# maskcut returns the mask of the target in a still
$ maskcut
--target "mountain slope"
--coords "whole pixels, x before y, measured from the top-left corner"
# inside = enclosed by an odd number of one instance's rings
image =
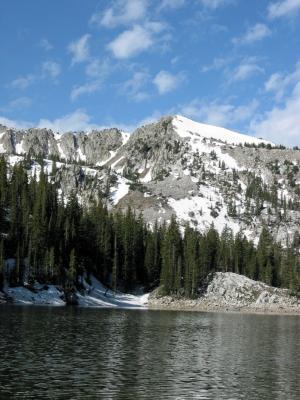
[[[263,225],[267,225],[277,240],[283,243],[292,239],[298,228],[300,217],[299,195],[300,191],[300,151],[276,146],[269,142],[225,129],[198,123],[181,116],[170,116],[136,129],[130,136],[117,129],[108,129],[86,133],[72,133],[58,134],[46,129],[16,130],[0,126],[0,152],[5,154],[12,165],[25,159],[29,176],[38,178],[42,162],[49,179],[58,184],[60,195],[66,201],[71,192],[75,190],[79,198],[85,203],[101,197],[111,209],[125,209],[130,206],[141,212],[148,223],[168,221],[174,213],[182,224],[187,222],[201,231],[206,230],[213,223],[220,233],[226,225],[236,234],[241,230],[247,237],[256,241]]]

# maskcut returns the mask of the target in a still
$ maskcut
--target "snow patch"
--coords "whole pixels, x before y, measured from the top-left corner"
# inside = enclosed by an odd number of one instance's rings
[[[79,160],[80,160],[85,162],[86,160],[86,154],[85,156],[80,148],[78,148],[77,152]]]
[[[112,159],[114,158],[117,152],[118,151],[110,151],[110,156],[106,159],[102,161],[96,163],[96,166],[102,166],[107,163]]]
[[[64,159],[68,159],[67,158],[65,154],[62,149],[61,145],[58,141],[57,144],[57,145],[59,153],[60,158]]]
[[[63,298],[63,292],[59,290],[55,286],[51,285],[47,285],[34,291],[27,289],[29,288],[23,287],[5,288],[4,291],[9,297],[11,297],[16,304],[25,304],[44,305],[61,306],[65,305]]]
[[[126,179],[120,176],[118,178],[117,186],[112,188],[112,193],[111,198],[114,205],[117,205],[120,200],[126,195],[128,194],[129,190],[129,181]]]
[[[77,294],[79,305],[85,307],[93,307],[116,308],[144,308],[147,306],[149,294],[140,295],[124,294],[119,292],[115,292],[107,288],[94,277],[93,276],[90,278],[91,282],[90,286],[85,280],[83,282],[86,290],[86,294],[82,295],[83,294]]]
[[[15,152],[18,154],[23,154],[24,152],[23,146],[22,142],[18,143],[15,143]]]
[[[234,234],[238,233],[240,229],[240,225],[227,215],[227,207],[222,203],[222,198],[218,191],[211,188],[202,186],[201,189],[200,195],[191,197],[188,197],[178,200],[171,198],[168,199],[168,203],[174,210],[178,219],[180,220],[187,221],[193,226],[200,231],[203,232],[207,231],[211,226],[213,224],[216,230],[221,233],[226,225],[231,228]],[[211,215],[216,211],[215,215]]]
[[[140,178],[140,181],[143,183],[147,183],[151,181],[152,179],[152,171],[150,168],[149,170],[143,178]]]
[[[129,139],[130,135],[130,133],[127,133],[122,131],[121,133],[122,137],[122,144],[125,145]]]
[[[172,123],[178,135],[184,138],[188,137],[193,138],[199,137],[218,140],[224,143],[232,144],[236,145],[248,143],[250,144],[254,143],[255,144],[266,143],[264,144],[272,143],[261,139],[243,134],[238,133],[227,129],[218,127],[211,125],[195,122],[189,119],[179,115],[178,115],[173,118]]]

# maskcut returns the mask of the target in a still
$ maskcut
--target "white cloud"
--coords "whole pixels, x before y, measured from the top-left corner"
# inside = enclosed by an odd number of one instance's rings
[[[292,73],[284,75],[284,74],[276,72],[277,73],[272,74],[265,84],[265,91],[267,92],[271,92],[275,94],[275,100],[280,101],[283,97],[287,90],[293,85],[297,84],[300,80],[300,60],[296,65],[295,69]]]
[[[47,51],[49,51],[53,49],[53,45],[50,43],[48,39],[44,38],[40,40],[39,45],[42,48]]]
[[[102,88],[102,84],[103,82],[101,78],[100,80],[96,80],[88,82],[82,85],[77,85],[73,87],[71,91],[70,98],[73,101],[77,100],[79,97],[86,94],[90,94],[100,90]]]
[[[141,72],[135,72],[132,78],[128,80],[121,85],[121,91],[126,94],[134,100],[138,102],[141,101],[145,100],[149,98],[149,94],[144,90],[145,85],[148,83],[150,76],[147,72],[139,71]]]
[[[182,73],[176,74],[171,74],[170,72],[161,70],[158,74],[157,74],[153,80],[153,82],[156,86],[158,91],[161,95],[174,90],[181,84],[184,79],[184,75]]]
[[[89,42],[90,36],[89,34],[85,34],[80,38],[78,40],[74,41],[69,44],[68,49],[69,53],[71,53],[72,57],[72,65],[78,63],[84,62],[88,60],[89,56]]]
[[[108,49],[112,52],[115,57],[119,59],[124,59],[132,57],[141,52],[146,50],[153,45],[153,34],[150,30],[136,24],[131,30],[127,30],[122,33],[108,45]]]
[[[281,0],[279,1],[270,3],[268,7],[268,16],[271,20],[272,19],[289,16],[295,16],[300,10],[300,0]]]
[[[300,144],[300,66],[300,61],[298,61],[293,72],[289,73],[290,74],[276,73],[272,74],[265,84],[265,88],[266,92],[270,92],[275,101],[280,101],[279,105],[275,105],[268,111],[254,119],[251,124],[251,129],[256,135],[265,137],[275,142],[291,146]]]
[[[43,77],[47,77],[48,76],[53,79],[57,78],[60,75],[61,71],[61,65],[56,62],[51,61],[47,61],[43,63],[42,67]]]
[[[0,124],[9,127],[19,129],[27,129],[31,127],[44,128],[50,129],[56,132],[62,133],[67,132],[86,131],[90,131],[94,129],[100,130],[106,128],[112,127],[116,127],[126,132],[130,132],[145,123],[149,123],[150,119],[139,121],[133,124],[126,124],[114,121],[110,121],[104,125],[97,124],[93,123],[90,115],[83,109],[78,109],[73,112],[67,114],[53,120],[47,119],[41,119],[36,123],[26,121],[9,119],[5,117],[0,115]],[[158,112],[157,114],[157,118],[154,117],[154,113],[151,120],[156,119],[161,116]]]
[[[236,106],[232,104],[215,101],[210,103],[204,102],[199,99],[195,99],[187,104],[181,107],[180,113],[188,117],[197,119],[197,120],[202,122],[219,126],[229,126],[235,123],[243,122],[248,120],[252,118],[259,104],[257,100],[252,101],[246,105]]]
[[[220,7],[221,6],[223,6],[234,3],[234,1],[232,0],[199,0],[203,7],[214,10]]]
[[[273,141],[273,142],[290,146],[296,145],[300,145],[300,112],[299,114],[300,106],[300,81],[295,86],[291,95],[285,101],[282,107],[275,107],[271,110],[267,112],[258,119],[254,119],[251,124],[251,130],[256,136],[265,138]]]
[[[114,2],[112,6],[108,8],[103,12],[93,14],[90,20],[90,24],[95,24],[99,26],[103,26],[107,28],[113,28],[119,25],[124,25],[139,21],[145,17],[148,5],[148,0],[120,0]]]
[[[35,80],[36,79],[34,75],[32,74],[28,74],[28,75],[23,77],[19,77],[14,80],[10,83],[10,86],[14,88],[23,90],[30,86]]]
[[[32,124],[27,121],[17,120],[12,120],[3,116],[0,116],[0,125],[2,125],[10,128],[21,129],[26,129],[32,126]]]
[[[248,59],[250,60],[245,60],[238,66],[233,70],[230,77],[229,78],[229,83],[236,82],[240,82],[245,80],[256,74],[265,72],[264,71],[264,69],[258,66],[254,59]]]
[[[268,27],[267,25],[259,23],[258,23],[253,26],[249,28],[243,36],[236,38],[235,38],[231,41],[235,44],[250,44],[258,41],[271,35],[271,31]]]
[[[84,109],[78,109],[73,112],[65,115],[52,121],[47,119],[42,119],[38,122],[37,127],[40,128],[46,128],[51,129],[55,132],[61,132],[61,133],[69,131],[86,131],[97,128],[96,124],[91,123],[91,118]]]

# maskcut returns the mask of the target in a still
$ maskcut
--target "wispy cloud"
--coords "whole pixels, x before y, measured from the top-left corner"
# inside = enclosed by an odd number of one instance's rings
[[[256,59],[254,58],[250,58],[242,61],[234,70],[230,72],[230,74],[228,82],[231,83],[240,82],[248,79],[254,75],[265,72],[264,71],[264,69],[259,66]]]
[[[265,84],[265,90],[271,93],[277,104],[265,113],[261,113],[257,118],[254,118],[251,124],[251,131],[257,135],[265,137],[275,142],[290,145],[300,145],[300,137],[299,133],[300,119],[300,60],[296,65],[294,71],[285,74],[280,72],[272,74]]]
[[[108,28],[114,28],[120,25],[124,25],[137,22],[145,17],[148,5],[148,0],[118,0],[113,3],[112,6],[104,10],[105,11],[93,14],[89,23]]]
[[[10,112],[22,110],[29,108],[32,104],[32,99],[26,96],[22,96],[9,101],[8,104],[6,106],[0,107],[0,111],[3,112],[9,113]]]
[[[90,78],[102,78],[102,79],[106,78],[111,70],[113,69],[113,65],[107,60],[106,59],[102,60],[98,59],[94,59],[87,65],[85,71],[86,75]]]
[[[284,74],[280,72],[273,73],[270,77],[265,84],[265,91],[274,93],[276,101],[280,101],[284,96],[290,87],[300,82],[300,60],[296,65],[295,69],[292,73],[288,74]]]
[[[145,87],[148,82],[149,82],[150,76],[148,73],[143,71],[138,71],[140,72],[135,72],[131,78],[123,83],[120,87],[121,88],[121,92],[125,94],[131,98],[135,101],[139,102],[145,100],[149,98],[149,94],[145,91]]]
[[[182,83],[185,78],[184,74],[182,73],[177,74],[173,74],[167,71],[162,70],[157,74],[153,80],[153,82],[157,88],[159,94],[162,95],[174,90]]]
[[[61,71],[61,67],[59,63],[52,61],[44,61],[40,67],[38,72],[34,74],[28,74],[24,76],[20,76],[9,83],[9,86],[15,89],[22,90],[26,89],[32,85],[39,82],[44,79],[49,78],[54,80],[60,75]]]
[[[208,9],[214,10],[222,6],[233,4],[236,2],[233,0],[199,0],[200,4],[204,7]]]
[[[300,0],[281,0],[279,1],[270,3],[267,10],[269,19],[273,19],[282,17],[286,17],[293,16],[297,15],[300,10]]]
[[[70,100],[74,101],[76,100],[83,95],[87,94],[91,94],[96,92],[100,90],[102,87],[103,82],[101,78],[100,80],[96,80],[88,82],[82,85],[76,85],[72,88],[70,96]]]
[[[159,11],[170,9],[177,9],[182,7],[186,4],[186,0],[162,0],[158,8],[158,12]]]
[[[257,109],[259,105],[258,101],[256,100],[251,101],[249,104],[236,106],[228,102],[212,101],[214,102],[205,102],[197,98],[186,104],[181,107],[180,112],[184,115],[202,122],[219,126],[232,126],[232,124],[243,122],[253,118],[254,114]]]
[[[224,68],[233,61],[232,60],[231,58],[216,57],[218,58],[214,58],[211,64],[203,66],[201,69],[202,72],[207,72],[215,70],[219,70]]]
[[[110,73],[114,68],[109,61],[105,59],[103,60],[97,59],[92,60],[86,65],[85,72],[87,78],[86,82],[82,84],[78,84],[73,87],[71,91],[70,96],[71,101],[75,101],[80,97],[87,94],[91,94],[97,92],[102,89],[104,83],[106,78],[108,77]]]
[[[54,47],[49,41],[48,39],[44,38],[40,40],[39,45],[42,48],[46,51],[49,51],[53,49]]]
[[[300,137],[299,133],[300,119],[300,82],[298,82],[293,89],[292,94],[285,99],[284,104],[280,107],[276,106],[259,117],[253,120],[251,124],[251,131],[259,137],[263,137],[271,140],[276,143],[284,144],[289,146],[296,145],[300,145]]]
[[[10,84],[11,87],[16,89],[20,89],[23,90],[27,88],[31,85],[33,84],[36,79],[36,77],[32,74],[28,74],[28,75],[14,79]]]
[[[233,38],[232,41],[234,44],[241,45],[251,44],[255,42],[259,41],[267,37],[271,36],[271,31],[267,25],[260,23],[258,23],[248,29],[245,34],[240,37]]]
[[[74,41],[70,43],[68,47],[68,51],[72,56],[72,65],[76,64],[77,63],[81,63],[87,61],[89,58],[89,44],[90,34],[85,34],[77,40]]]
[[[42,71],[43,77],[48,77],[48,76],[53,79],[57,78],[61,73],[61,67],[59,63],[52,61],[47,61],[42,64]]]

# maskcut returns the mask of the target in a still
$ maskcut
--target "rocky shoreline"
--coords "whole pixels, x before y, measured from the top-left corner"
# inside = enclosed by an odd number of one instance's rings
[[[193,312],[205,312],[228,313],[256,314],[273,315],[300,315],[300,306],[285,307],[273,305],[264,306],[258,307],[246,306],[242,307],[234,306],[226,306],[203,301],[194,301],[187,299],[176,299],[167,297],[160,300],[149,300],[148,309],[153,310],[178,311]]]
[[[160,296],[159,291],[155,291],[149,296],[148,305],[149,309],[173,310],[211,312],[234,312],[247,313],[270,314],[285,314],[300,315],[300,300],[297,296],[292,296],[287,289],[282,289],[269,286],[263,283],[252,280],[244,276],[229,272],[226,273],[218,272],[211,276],[205,290],[199,298],[191,299],[173,296]]]
[[[77,293],[77,305],[87,307],[98,307],[139,308],[155,310],[214,312],[244,313],[290,315],[300,315],[300,297],[290,294],[289,290],[272,287],[261,282],[252,280],[244,276],[229,272],[225,273],[217,272],[210,275],[201,291],[201,295],[194,299],[185,298],[181,296],[162,296],[159,288],[149,294],[135,295],[109,292],[102,284],[93,277],[91,286],[86,283],[86,293]],[[0,292],[0,304],[8,303],[15,304],[63,306],[67,305],[63,292],[53,285],[37,285],[35,292],[23,287],[13,288],[7,288],[5,292]]]

